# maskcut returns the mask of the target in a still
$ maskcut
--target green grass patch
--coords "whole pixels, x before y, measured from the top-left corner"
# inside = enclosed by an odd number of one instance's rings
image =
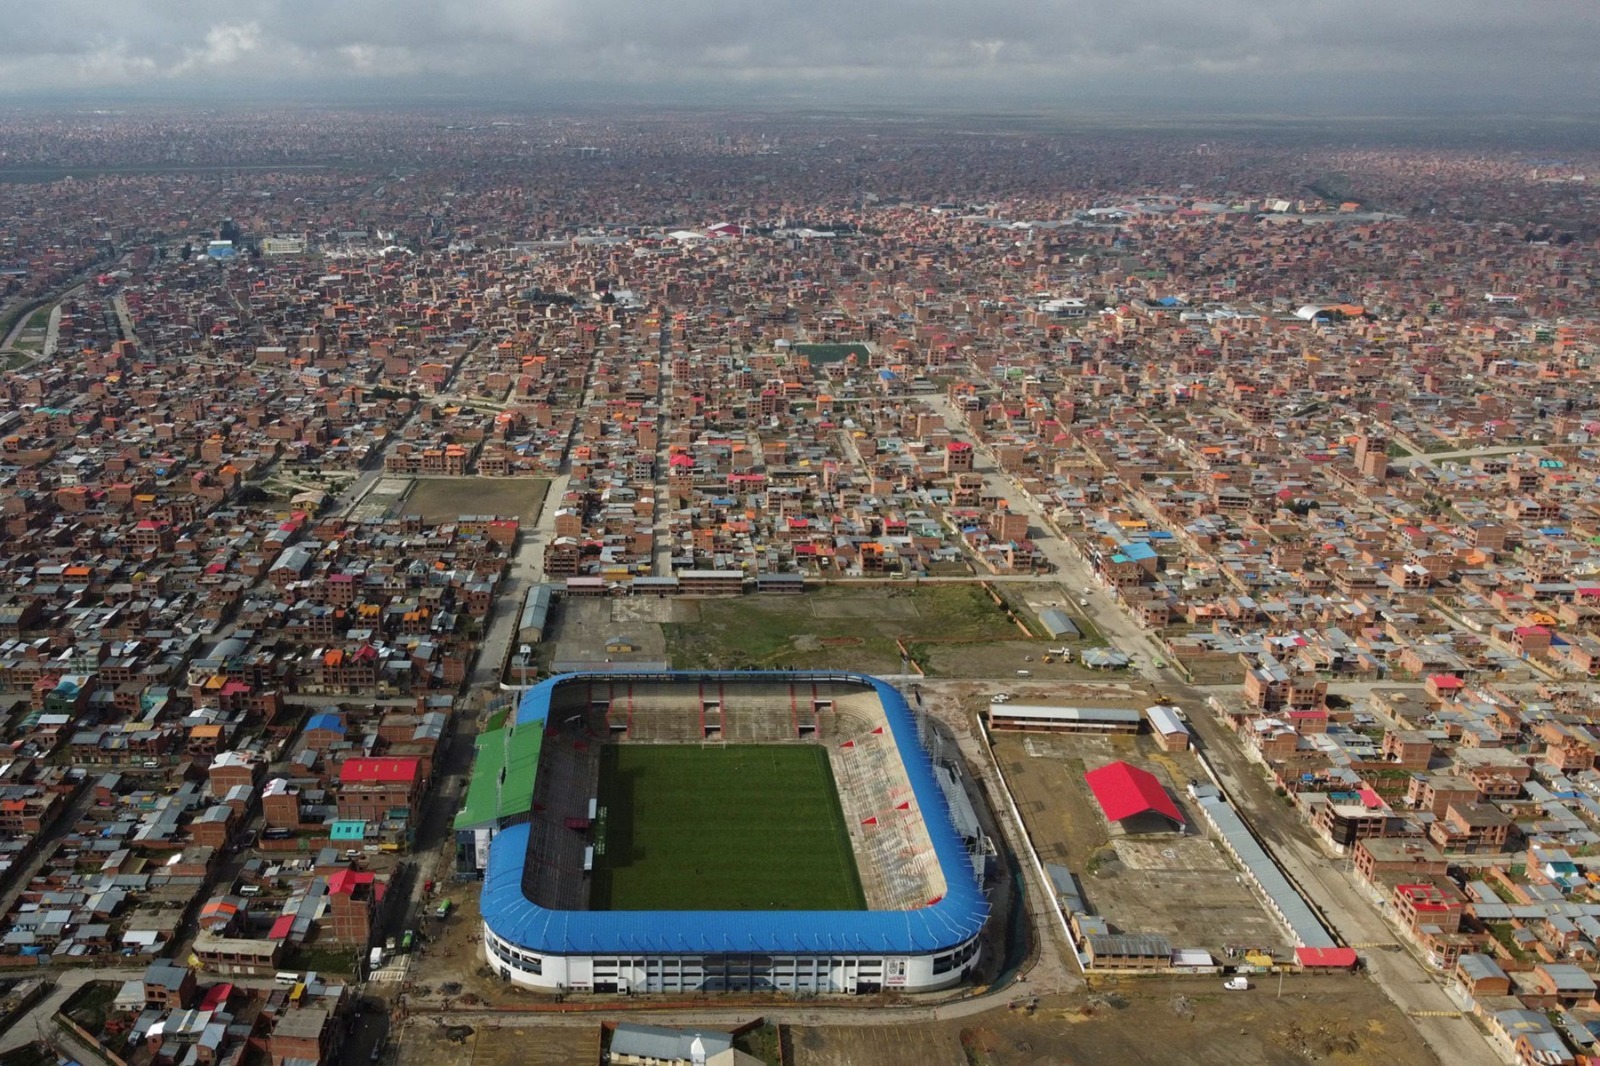
[[[1010,641],[1025,638],[977,585],[942,583],[936,585],[876,587],[831,586],[799,596],[750,596],[700,601],[698,622],[663,624],[671,663],[682,669],[819,668],[897,673],[901,662],[896,637],[909,645],[943,640]]]
[[[598,834],[590,903],[597,910],[863,910],[865,901],[825,748],[814,745],[609,745],[602,751],[599,787],[604,836]]]
[[[757,1059],[768,1066],[779,1066],[783,1061],[779,1031],[773,1023],[766,1023],[737,1036],[734,1041],[735,1048]]]
[[[806,357],[812,364],[824,364],[842,362],[852,355],[856,356],[858,360],[864,362],[871,354],[866,344],[854,343],[804,343],[794,345],[792,349],[793,353]]]
[[[104,981],[91,981],[84,985],[63,1004],[63,1013],[91,1033],[98,1034],[102,1032],[120,987],[119,983]]]
[[[315,971],[319,973],[346,977],[355,975],[358,962],[358,950],[363,956],[365,952],[351,945],[304,945],[291,952],[284,960],[283,969],[299,972]]]
[[[1488,923],[1487,929],[1497,942],[1501,944],[1513,960],[1520,963],[1529,961],[1532,957],[1516,943],[1512,926],[1508,923]]]

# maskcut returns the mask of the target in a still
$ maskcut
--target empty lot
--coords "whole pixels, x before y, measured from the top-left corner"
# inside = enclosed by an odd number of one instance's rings
[[[1107,918],[1116,932],[1157,934],[1167,937],[1175,948],[1201,948],[1223,956],[1227,947],[1269,948],[1282,952],[1291,947],[1287,935],[1240,880],[1231,857],[1211,838],[1184,790],[1188,780],[1202,775],[1192,755],[1160,753],[1149,737],[1055,735],[998,733],[994,749],[1042,860],[1062,864],[1075,873],[1091,912]],[[1155,774],[1186,818],[1189,832],[1126,832],[1108,823],[1084,780],[1085,772],[1121,759]]]

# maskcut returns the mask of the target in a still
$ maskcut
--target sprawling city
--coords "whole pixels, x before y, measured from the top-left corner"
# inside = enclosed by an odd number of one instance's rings
[[[1580,122],[1079,120],[1042,113],[478,106],[80,105],[0,109],[0,1065],[9,1066],[536,1066],[577,1063],[883,1065],[1194,1062],[1580,1065],[1600,1058],[1600,138]]]

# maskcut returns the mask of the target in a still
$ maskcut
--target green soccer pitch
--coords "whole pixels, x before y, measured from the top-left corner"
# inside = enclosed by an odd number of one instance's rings
[[[719,746],[608,744],[601,753],[596,851],[589,904],[593,910],[865,910],[865,900],[826,751],[816,744]]]

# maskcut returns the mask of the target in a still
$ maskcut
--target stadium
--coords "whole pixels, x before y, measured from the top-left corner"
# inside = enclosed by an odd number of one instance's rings
[[[502,980],[544,992],[663,993],[722,991],[849,993],[934,990],[958,983],[977,965],[988,906],[983,887],[988,845],[955,767],[934,762],[902,693],[881,680],[860,675],[786,672],[566,674],[543,681],[481,734],[466,800],[456,820],[459,861],[483,877],[480,902],[486,960]]]

